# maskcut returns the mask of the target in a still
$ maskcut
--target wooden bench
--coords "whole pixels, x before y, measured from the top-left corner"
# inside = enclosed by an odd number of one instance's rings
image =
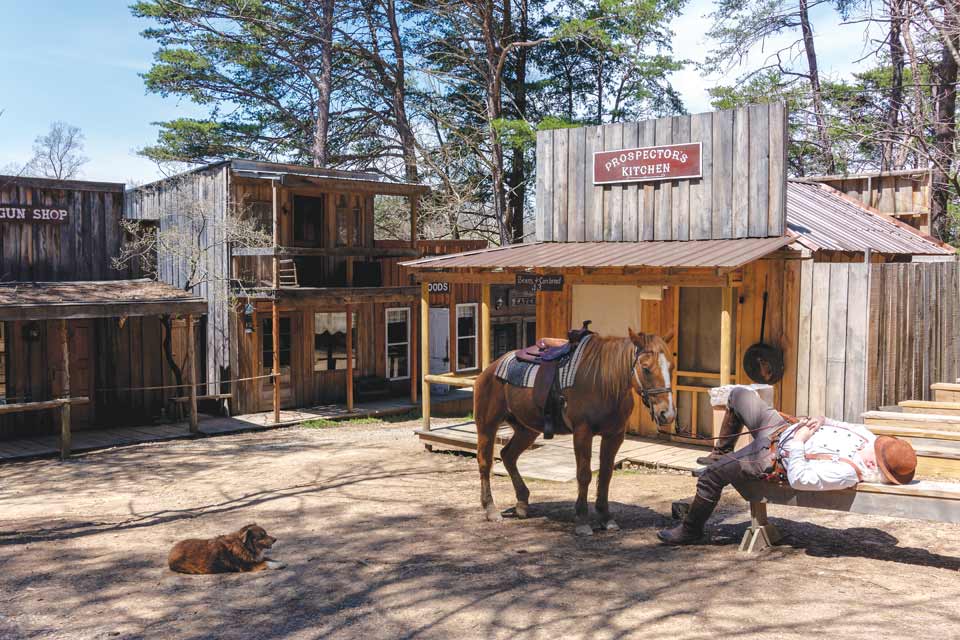
[[[196,399],[198,402],[204,400],[214,400],[218,402],[220,410],[224,415],[229,415],[229,406],[225,406],[232,398],[232,393],[222,393],[220,394],[211,394],[197,395]],[[182,396],[178,397],[174,397],[169,399],[170,402],[178,404],[186,403],[190,400],[189,396]]]
[[[766,504],[778,504],[893,517],[954,523],[960,523],[960,483],[940,482],[923,480],[904,485],[894,485],[871,483],[860,483],[857,487],[845,490],[819,492],[794,490],[788,485],[763,481],[750,481],[733,485],[736,489],[750,504],[751,526],[745,533],[740,545],[740,551],[751,553],[762,550],[776,543],[781,537],[775,527],[768,522]]]

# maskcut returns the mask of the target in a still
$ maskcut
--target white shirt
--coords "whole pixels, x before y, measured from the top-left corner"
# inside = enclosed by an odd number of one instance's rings
[[[790,486],[797,490],[820,491],[838,490],[854,486],[859,482],[856,472],[849,464],[839,460],[806,460],[805,454],[827,454],[852,460],[860,470],[864,481],[881,482],[880,472],[865,466],[859,453],[863,449],[873,449],[876,436],[863,425],[842,422],[826,418],[825,423],[804,443],[793,438],[797,426],[791,427],[781,437],[779,446]]]

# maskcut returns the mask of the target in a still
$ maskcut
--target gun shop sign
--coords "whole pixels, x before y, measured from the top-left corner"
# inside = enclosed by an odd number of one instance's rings
[[[701,153],[701,142],[594,152],[594,176],[593,183],[597,185],[697,178],[702,176]]]
[[[14,222],[33,224],[63,224],[69,221],[69,211],[65,208],[60,208],[45,206],[37,206],[12,203],[0,203],[0,224]]]

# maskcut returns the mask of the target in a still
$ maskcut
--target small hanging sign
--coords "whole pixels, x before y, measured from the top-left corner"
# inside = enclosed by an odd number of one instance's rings
[[[0,223],[7,222],[19,222],[33,224],[42,224],[46,223],[61,224],[68,222],[69,218],[69,212],[66,208],[44,207],[14,203],[0,203]]]
[[[564,279],[563,275],[541,275],[525,273],[517,273],[515,283],[517,287],[523,287],[535,291],[563,291]]]
[[[701,142],[594,152],[594,185],[696,178],[702,176],[701,157]]]

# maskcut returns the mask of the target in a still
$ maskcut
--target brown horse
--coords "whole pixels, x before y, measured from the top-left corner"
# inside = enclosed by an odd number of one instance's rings
[[[601,435],[600,464],[596,508],[603,529],[616,531],[619,527],[609,513],[608,492],[616,453],[624,440],[627,422],[634,408],[633,390],[639,394],[658,425],[670,425],[676,417],[670,384],[673,365],[668,356],[668,341],[651,334],[637,334],[628,328],[629,338],[593,336],[582,348],[582,355],[573,386],[562,391],[566,402],[562,424],[558,424],[558,432],[565,427],[573,436],[577,471],[576,534],[591,535],[587,498],[591,475],[592,436]],[[499,427],[504,421],[513,427],[513,436],[501,452],[501,459],[511,478],[516,494],[516,516],[522,518],[527,517],[529,492],[517,467],[517,459],[536,439],[543,430],[543,412],[533,401],[533,389],[511,386],[494,376],[499,360],[487,367],[476,379],[474,389],[474,413],[478,437],[478,460],[481,482],[481,504],[488,520],[500,520],[501,516],[494,503],[490,482],[496,436]]]

